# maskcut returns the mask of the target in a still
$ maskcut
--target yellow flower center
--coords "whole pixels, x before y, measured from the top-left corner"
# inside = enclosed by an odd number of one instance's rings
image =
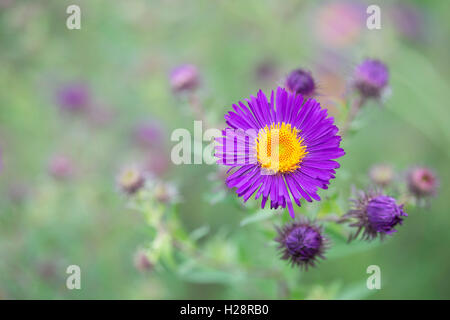
[[[303,143],[303,139],[298,135],[299,130],[289,124],[282,123],[281,124],[272,124],[270,128],[267,126],[259,131],[258,136],[256,139],[257,159],[261,166],[274,173],[280,172],[283,173],[291,172],[299,168],[301,161],[307,155],[306,147]]]

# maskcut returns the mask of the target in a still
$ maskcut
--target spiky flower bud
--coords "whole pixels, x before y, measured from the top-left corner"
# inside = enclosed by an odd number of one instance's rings
[[[310,266],[314,266],[318,258],[324,258],[323,253],[326,248],[328,240],[323,236],[321,228],[313,224],[306,221],[301,221],[288,224],[278,230],[278,237],[274,240],[279,243],[279,248],[282,254],[281,258],[284,260],[288,260],[292,265],[307,269]]]
[[[361,192],[359,198],[354,200],[354,209],[350,210],[345,216],[347,218],[354,218],[358,221],[349,225],[357,228],[356,233],[351,236],[350,240],[356,239],[362,232],[362,239],[367,240],[372,240],[378,236],[383,239],[387,234],[391,234],[398,231],[394,229],[398,224],[402,224],[403,217],[408,215],[403,210],[403,205],[398,205],[394,198],[378,193],[371,192],[367,193]]]

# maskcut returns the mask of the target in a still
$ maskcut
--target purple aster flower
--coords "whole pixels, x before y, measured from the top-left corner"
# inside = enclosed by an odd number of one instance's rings
[[[386,235],[398,231],[394,229],[396,225],[401,224],[404,216],[408,216],[403,210],[403,205],[398,205],[395,199],[389,196],[373,192],[365,193],[361,192],[360,197],[353,201],[355,207],[344,216],[346,218],[355,218],[358,220],[349,226],[358,228],[355,234],[351,236],[349,240],[353,240],[357,238],[362,231],[362,238],[366,240],[372,240],[379,235],[383,239]]]
[[[281,229],[277,228],[278,234],[277,238],[275,239],[279,244],[279,248],[282,254],[281,258],[284,260],[288,260],[293,266],[298,266],[306,269],[310,266],[314,266],[318,258],[324,258],[323,254],[328,244],[328,239],[323,236],[321,228],[305,221],[295,222],[286,225]]]
[[[307,97],[310,97],[314,95],[316,88],[315,82],[310,72],[302,69],[295,69],[289,73],[289,74],[286,78],[285,82],[285,86],[287,90],[293,93],[300,94]]]
[[[389,72],[387,66],[379,60],[370,59],[366,59],[359,65],[357,67],[354,73],[354,82],[353,84],[356,89],[363,97],[368,98],[379,98],[387,87],[389,79]]]
[[[90,103],[91,99],[91,94],[88,86],[82,83],[69,83],[59,88],[56,95],[57,102],[61,108],[61,109],[74,112],[83,110],[87,109]]]
[[[432,196],[436,194],[439,183],[438,179],[435,173],[431,169],[424,167],[417,167],[410,170],[408,174],[408,187],[411,193],[418,198]]]
[[[49,162],[48,168],[48,172],[55,178],[59,180],[64,180],[68,179],[72,177],[74,173],[74,166],[72,160],[72,159],[65,155],[61,154],[57,154],[57,155],[52,156]]]
[[[190,91],[194,90],[198,87],[199,83],[199,73],[197,67],[191,64],[185,64],[173,69],[170,75],[170,83],[172,88],[175,92],[186,91]]]
[[[327,189],[331,179],[335,178],[335,169],[340,167],[339,163],[333,160],[344,155],[344,150],[339,147],[341,139],[337,134],[339,129],[334,125],[334,119],[328,116],[327,111],[314,99],[304,99],[302,95],[287,92],[284,88],[278,87],[275,93],[273,90],[269,101],[262,91],[258,92],[257,97],[251,96],[246,105],[241,102],[232,106],[234,110],[225,115],[228,128],[222,131],[222,137],[216,138],[216,151],[217,163],[232,167],[226,181],[229,188],[236,188],[236,193],[246,201],[256,192],[255,199],[262,198],[261,207],[265,207],[266,201],[270,198],[271,208],[288,207],[291,217],[295,216],[292,198],[299,207],[302,198],[309,202],[313,200],[319,201],[318,188]]]
[[[385,187],[391,183],[394,177],[394,171],[391,165],[385,164],[379,164],[372,166],[372,167],[369,172],[369,176],[372,181],[372,182],[381,187]]]

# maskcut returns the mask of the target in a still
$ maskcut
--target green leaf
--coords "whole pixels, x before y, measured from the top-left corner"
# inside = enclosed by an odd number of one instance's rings
[[[210,227],[207,225],[200,227],[191,232],[192,233],[188,236],[194,241],[196,241],[200,239],[208,234],[210,230]]]
[[[245,218],[240,222],[240,226],[242,227],[247,225],[253,223],[266,220],[271,218],[275,215],[269,211],[265,210],[261,210],[256,213]]]

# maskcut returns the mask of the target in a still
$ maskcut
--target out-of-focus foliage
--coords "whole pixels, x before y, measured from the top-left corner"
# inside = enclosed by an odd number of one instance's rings
[[[412,18],[403,16],[405,2],[378,1],[382,11],[382,29],[369,31],[357,15],[333,14],[332,7],[343,1],[184,1],[178,0],[20,1],[0,0],[0,144],[2,160],[0,179],[0,298],[56,299],[104,298],[149,299],[198,298],[378,299],[401,298],[449,299],[450,288],[444,280],[450,265],[448,252],[450,219],[445,195],[449,193],[450,120],[450,68],[448,62],[450,31],[447,1],[407,1],[419,14],[418,32],[407,32]],[[245,205],[224,187],[223,174],[215,165],[174,165],[170,163],[170,132],[179,127],[193,132],[193,120],[202,119],[205,126],[224,128],[223,114],[234,104],[259,90],[273,90],[290,70],[299,67],[311,70],[318,83],[321,103],[342,125],[347,114],[346,88],[354,67],[365,57],[379,58],[389,66],[391,92],[381,107],[372,100],[362,109],[342,143],[346,153],[330,189],[319,193],[324,200],[296,208],[296,214],[324,219],[346,213],[352,184],[359,189],[369,186],[368,170],[375,163],[391,163],[399,180],[409,167],[417,164],[432,167],[440,178],[439,194],[425,207],[407,206],[408,216],[395,235],[383,241],[346,243],[347,230],[330,223],[324,229],[332,243],[325,260],[304,273],[278,258],[274,227],[290,221],[287,212],[258,209],[258,202],[250,200]],[[157,183],[132,196],[124,195],[117,183],[122,166],[136,163],[151,170],[159,183],[174,183],[179,192],[176,196]],[[197,66],[201,79],[194,100],[174,94],[169,79],[171,69],[186,62]],[[90,108],[79,113],[61,109],[54,95],[66,83],[81,83],[89,88]],[[136,127],[143,123],[158,123],[160,134],[149,133],[156,146],[136,143]],[[75,264],[82,268],[82,290],[66,289],[66,267]],[[382,289],[370,291],[365,286],[368,265],[379,265],[382,272]],[[81,7],[81,30],[66,29],[66,6],[75,3]],[[350,27],[349,34],[328,34],[333,25]],[[142,265],[135,252],[145,252],[149,264]],[[64,154],[69,163],[53,162]],[[387,191],[396,196],[404,191],[393,188]]]

